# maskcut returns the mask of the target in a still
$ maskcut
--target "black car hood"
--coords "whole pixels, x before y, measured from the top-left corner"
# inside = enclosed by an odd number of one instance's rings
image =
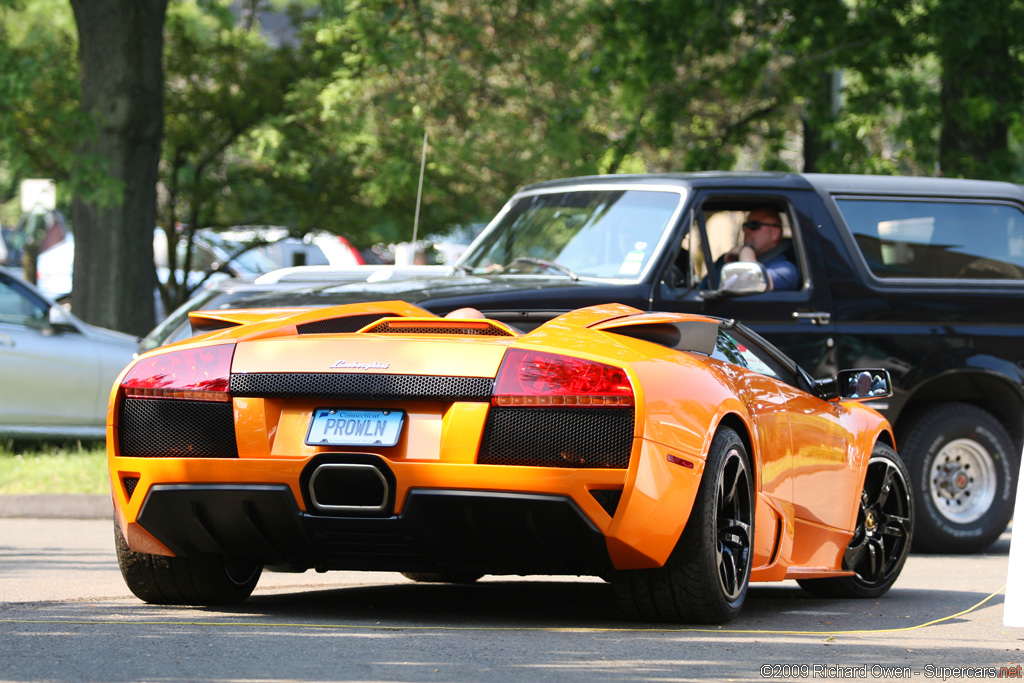
[[[454,275],[428,278],[405,278],[374,282],[352,282],[324,285],[263,294],[240,303],[239,308],[312,306],[317,307],[374,301],[401,300],[441,315],[462,307],[475,307],[488,314],[509,314],[497,317],[505,320],[519,316],[532,318],[537,314],[543,319],[584,306],[614,302],[630,304],[640,308],[647,308],[649,286],[641,283],[627,284],[588,280],[576,280],[563,276],[517,276],[502,275],[486,276]]]

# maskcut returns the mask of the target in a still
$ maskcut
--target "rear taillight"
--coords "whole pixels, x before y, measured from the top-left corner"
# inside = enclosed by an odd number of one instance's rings
[[[162,398],[225,402],[230,401],[229,386],[231,363],[235,344],[225,344],[169,352],[140,360],[127,374],[120,384],[125,396],[132,398]]]
[[[492,396],[492,403],[497,406],[552,406],[609,407],[632,406],[634,401],[632,386],[623,369],[597,362],[556,354],[511,348],[505,355],[497,375]]]

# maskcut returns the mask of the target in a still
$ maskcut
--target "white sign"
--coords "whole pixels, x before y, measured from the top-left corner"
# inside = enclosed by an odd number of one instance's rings
[[[48,211],[56,210],[56,190],[55,181],[51,179],[26,179],[21,182],[20,187],[21,211],[26,214],[38,206]]]
[[[1013,538],[1011,529],[1011,537],[1006,585],[1005,586],[1003,624],[1009,627],[1024,627],[1024,532]],[[1014,508],[1024,510],[1024,487],[1018,484]]]

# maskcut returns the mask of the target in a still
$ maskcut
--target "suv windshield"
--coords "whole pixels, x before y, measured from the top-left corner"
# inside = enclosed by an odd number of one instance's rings
[[[488,230],[460,265],[474,274],[498,273],[563,275],[569,277],[638,280],[665,238],[683,198],[679,192],[652,190],[580,190],[574,191],[523,195],[514,200],[495,226]]]

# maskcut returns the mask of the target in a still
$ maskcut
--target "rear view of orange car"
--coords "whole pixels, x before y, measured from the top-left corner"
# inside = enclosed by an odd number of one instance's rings
[[[420,581],[466,582],[494,574],[596,575],[613,582],[621,607],[634,618],[721,624],[739,613],[750,582],[795,579],[814,594],[872,597],[885,593],[899,575],[912,537],[912,496],[886,420],[861,402],[889,396],[889,377],[883,370],[860,369],[817,381],[743,325],[700,316],[648,313],[615,303],[572,311],[524,334],[492,320],[440,318],[400,301],[308,310],[193,313],[193,325],[208,333],[144,355],[126,369],[112,390],[107,432],[118,558],[128,587],[144,601],[166,604],[215,604],[242,601],[253,591],[262,570],[386,570]],[[652,587],[672,585],[665,599],[651,600]]]

